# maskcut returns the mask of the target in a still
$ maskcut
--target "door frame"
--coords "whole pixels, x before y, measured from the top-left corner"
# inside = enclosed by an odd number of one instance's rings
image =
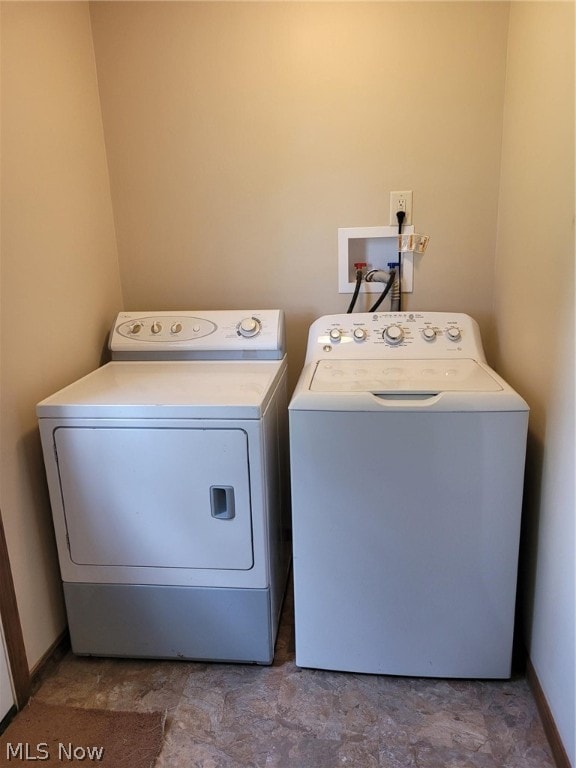
[[[15,702],[18,709],[22,709],[30,697],[31,685],[31,680],[18,609],[1,512],[0,513],[0,614],[2,621],[4,636],[14,691]]]

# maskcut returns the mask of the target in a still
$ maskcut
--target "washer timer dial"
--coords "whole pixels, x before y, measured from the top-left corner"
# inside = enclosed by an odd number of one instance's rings
[[[389,325],[383,332],[382,336],[384,340],[388,343],[392,345],[396,345],[402,342],[404,338],[404,332],[402,328],[398,325]]]

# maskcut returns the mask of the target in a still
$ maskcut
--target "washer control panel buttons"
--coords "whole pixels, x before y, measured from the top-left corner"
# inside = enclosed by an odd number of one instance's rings
[[[458,313],[422,312],[389,312],[344,313],[328,315],[317,319],[313,326],[315,335],[313,342],[316,353],[323,354],[329,350],[332,358],[344,359],[349,356],[364,359],[378,358],[384,355],[391,359],[468,357],[485,361],[485,355],[481,343],[478,324],[470,316]],[[312,354],[308,348],[307,354]]]

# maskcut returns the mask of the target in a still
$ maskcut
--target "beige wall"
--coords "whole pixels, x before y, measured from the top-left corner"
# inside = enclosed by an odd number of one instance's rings
[[[528,400],[531,410],[526,492],[522,590],[526,640],[532,661],[571,759],[575,765],[575,617],[574,382],[574,111],[575,19],[573,3],[513,3],[511,8],[495,292],[495,311],[499,369]]]
[[[480,321],[489,342],[491,313],[508,10],[507,3],[213,3],[98,2],[90,4],[126,308],[198,308],[280,306],[287,312],[292,378],[299,372],[308,324],[319,315],[346,309],[351,296],[337,294],[337,228],[388,224],[390,190],[413,189],[416,228],[432,236],[427,255],[417,265],[415,293],[408,298],[406,308],[468,311]]]
[[[36,402],[99,364],[106,332],[122,303],[88,7],[75,3],[2,3],[1,28],[1,176],[1,408],[0,499],[29,663],[34,666],[65,626],[49,508],[35,414]]]
[[[574,621],[573,574],[573,337],[547,330],[573,320],[574,195],[573,178],[573,3],[212,3],[97,2],[87,11],[84,3],[2,3],[2,186],[1,507],[4,516],[31,665],[46,651],[64,624],[34,410],[35,401],[97,365],[106,331],[121,302],[112,209],[106,166],[108,160],[123,288],[128,309],[280,306],[287,309],[292,380],[298,375],[308,323],[320,314],[345,310],[350,297],[337,292],[336,239],[338,227],[387,224],[389,191],[413,189],[416,229],[433,237],[426,256],[416,264],[415,288],[406,308],[467,311],[480,321],[490,357],[531,404],[525,579],[529,644],[534,663],[573,760],[573,690],[570,686]]]

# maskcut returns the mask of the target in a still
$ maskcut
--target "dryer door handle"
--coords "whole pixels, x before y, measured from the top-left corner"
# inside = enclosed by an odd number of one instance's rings
[[[235,499],[233,486],[210,486],[211,517],[222,520],[232,520],[235,516]]]

